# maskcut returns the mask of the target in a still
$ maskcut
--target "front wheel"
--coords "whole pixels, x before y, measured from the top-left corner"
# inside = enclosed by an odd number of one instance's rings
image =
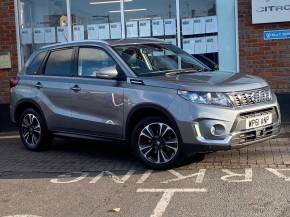
[[[160,117],[149,117],[139,122],[133,131],[132,140],[131,142],[135,151],[136,155],[148,166],[154,169],[161,170],[171,168],[177,164],[180,159],[181,152],[180,147],[181,142],[178,134],[177,129],[164,118]]]

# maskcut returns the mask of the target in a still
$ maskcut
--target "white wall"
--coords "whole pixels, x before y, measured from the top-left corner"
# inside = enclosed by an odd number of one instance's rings
[[[224,71],[237,72],[237,59],[236,36],[236,25],[235,4],[235,0],[216,0],[217,13],[218,19],[218,24],[219,46],[219,62],[220,70]]]

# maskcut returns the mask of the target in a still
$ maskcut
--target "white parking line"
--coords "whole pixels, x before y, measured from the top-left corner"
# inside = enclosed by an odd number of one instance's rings
[[[203,188],[179,188],[181,189],[177,188],[163,189],[159,188],[161,189],[137,189],[137,192],[140,193],[145,193],[145,192],[149,193],[153,193],[168,192],[178,192],[180,193],[184,192],[189,193],[203,193],[207,192],[207,189]]]
[[[0,136],[0,139],[18,139],[21,137],[18,135],[8,135],[10,136],[6,135],[8,136]]]
[[[289,168],[281,169],[266,168],[266,170],[267,170],[272,173],[278,177],[283,179],[288,182],[290,181],[290,177],[288,177],[285,175],[281,173],[283,170],[284,172],[287,171],[289,172],[290,170]],[[280,172],[278,171],[282,171]]]
[[[142,184],[143,183],[149,178],[153,171],[151,170],[147,170],[136,183],[138,184]]]
[[[42,216],[31,215],[23,214],[25,215],[21,214],[23,215],[18,215],[4,216],[5,217],[40,217]]]
[[[162,216],[166,210],[166,209],[169,204],[171,199],[176,192],[181,193],[203,193],[207,192],[207,189],[201,188],[200,189],[194,188],[188,188],[180,189],[176,188],[173,188],[169,189],[137,189],[138,194],[139,193],[143,193],[147,192],[152,193],[160,192],[164,194],[162,196],[161,198],[157,204],[153,212],[150,216],[151,217],[162,217]]]
[[[177,178],[172,179],[162,182],[160,182],[165,184],[167,183],[180,181],[188,178],[193,178],[191,177],[197,176],[196,181],[196,183],[202,183],[205,175],[206,169],[200,169],[198,173],[196,173],[185,176],[174,170],[168,170],[168,172],[169,172],[173,175],[177,177]]]

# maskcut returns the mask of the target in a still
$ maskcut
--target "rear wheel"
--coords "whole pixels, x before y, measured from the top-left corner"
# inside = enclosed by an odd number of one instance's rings
[[[181,150],[180,144],[181,144],[177,129],[170,123],[165,118],[159,117],[149,117],[139,122],[133,131],[132,140],[132,144],[136,154],[146,165],[154,169],[166,169],[171,168],[177,164],[180,159]]]
[[[24,145],[28,150],[35,151],[40,151],[46,149],[50,144],[52,140],[52,138],[49,134],[47,130],[45,122],[41,115],[36,111],[33,109],[26,109],[22,114],[19,121],[19,130],[21,139]]]

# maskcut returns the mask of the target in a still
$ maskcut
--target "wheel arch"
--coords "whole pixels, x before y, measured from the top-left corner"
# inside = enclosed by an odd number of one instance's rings
[[[18,126],[19,122],[19,120],[21,116],[21,115],[25,110],[30,108],[36,110],[44,119],[46,123],[46,119],[44,113],[43,113],[41,108],[38,103],[33,100],[29,99],[23,99],[17,103],[15,109],[14,114],[14,118],[15,122]]]
[[[150,116],[160,116],[166,118],[170,123],[174,125],[180,138],[182,139],[181,136],[179,129],[174,117],[173,116],[168,110],[161,106],[154,104],[148,103],[144,103],[134,107],[129,113],[127,117],[126,124],[125,133],[125,137],[128,141],[130,136],[130,135],[137,123],[143,119]]]

